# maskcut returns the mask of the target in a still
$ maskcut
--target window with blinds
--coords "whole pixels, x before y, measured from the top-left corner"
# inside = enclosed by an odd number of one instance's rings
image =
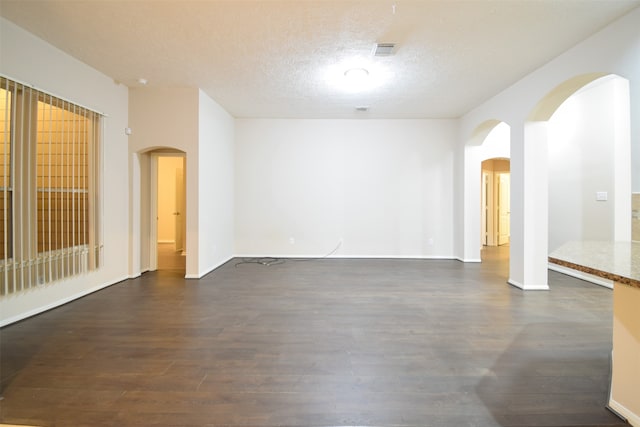
[[[100,258],[98,192],[99,164],[99,146],[101,138],[101,114],[2,77],[0,81],[0,227],[0,295],[11,294],[98,268]]]

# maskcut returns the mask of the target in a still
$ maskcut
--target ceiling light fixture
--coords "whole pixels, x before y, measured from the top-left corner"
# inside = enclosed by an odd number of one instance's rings
[[[381,62],[374,61],[369,58],[364,58],[356,57],[347,59],[327,67],[322,70],[322,78],[330,88],[335,89],[345,94],[358,94],[373,91],[390,81],[393,76],[389,69],[389,65]]]
[[[344,72],[345,82],[348,90],[360,92],[369,89],[371,82],[370,75],[368,70],[364,68],[350,68]]]
[[[352,68],[345,71],[344,75],[348,80],[353,81],[361,81],[368,78],[369,76],[369,72],[367,69],[361,68]]]

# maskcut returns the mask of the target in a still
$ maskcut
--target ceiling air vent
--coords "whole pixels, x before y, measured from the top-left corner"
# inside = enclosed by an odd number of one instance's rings
[[[369,107],[367,106],[359,106],[355,107],[355,110],[359,112],[365,112],[369,110]]]
[[[374,47],[374,48],[373,52],[374,56],[390,56],[395,54],[396,43],[377,43]]]

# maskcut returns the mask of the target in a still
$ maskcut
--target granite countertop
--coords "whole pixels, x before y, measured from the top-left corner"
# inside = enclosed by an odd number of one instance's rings
[[[598,276],[640,289],[640,242],[581,241],[574,241],[564,244],[549,255],[549,262]]]

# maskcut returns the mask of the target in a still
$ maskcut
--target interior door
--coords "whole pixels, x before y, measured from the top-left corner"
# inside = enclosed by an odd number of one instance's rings
[[[483,246],[489,245],[489,232],[490,228],[489,223],[490,217],[489,194],[490,194],[489,183],[489,174],[483,171],[482,176],[482,182],[483,184],[482,193],[481,232],[481,238]]]
[[[184,252],[184,236],[183,232],[184,228],[185,199],[184,195],[185,191],[184,182],[184,168],[175,169],[175,209],[174,213],[175,223],[175,252]]]
[[[497,237],[498,245],[508,244],[510,240],[510,173],[499,173],[497,181],[498,188],[497,191],[498,229]]]

